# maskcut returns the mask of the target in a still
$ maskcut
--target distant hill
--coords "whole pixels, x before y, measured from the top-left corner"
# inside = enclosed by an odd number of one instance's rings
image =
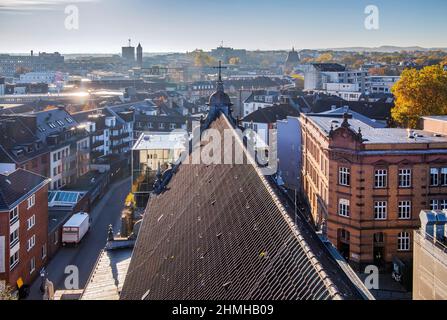
[[[437,50],[446,51],[447,53],[447,48],[425,48],[418,46],[405,47],[391,46],[382,46],[378,47],[356,47],[334,48],[329,48],[324,50],[340,51],[363,52],[379,52],[388,53],[406,51],[430,51]]]

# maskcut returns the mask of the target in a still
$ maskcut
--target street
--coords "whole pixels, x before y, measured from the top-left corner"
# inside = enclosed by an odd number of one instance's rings
[[[109,191],[95,206],[91,213],[92,217],[92,225],[91,230],[77,247],[65,247],[60,249],[50,262],[46,268],[48,275],[48,279],[53,282],[56,290],[65,289],[64,283],[66,275],[64,274],[66,266],[76,266],[79,271],[79,289],[83,289],[96,262],[100,252],[105,246],[107,239],[108,226],[112,224],[115,234],[120,231],[120,218],[125,199],[130,189],[130,178],[112,184]],[[35,280],[30,289],[30,294],[27,300],[42,300],[42,295],[40,291],[41,280],[40,277]]]

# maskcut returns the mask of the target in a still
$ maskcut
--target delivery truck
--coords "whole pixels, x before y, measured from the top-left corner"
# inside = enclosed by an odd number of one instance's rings
[[[62,242],[63,246],[68,244],[72,244],[76,245],[81,242],[81,241],[90,228],[91,223],[91,219],[89,214],[84,212],[80,212],[75,214],[64,224],[62,232]]]

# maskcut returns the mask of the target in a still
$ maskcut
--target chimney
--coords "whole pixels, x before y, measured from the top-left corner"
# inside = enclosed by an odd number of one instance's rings
[[[34,53],[32,49],[31,51],[31,57],[35,56],[34,55]]]

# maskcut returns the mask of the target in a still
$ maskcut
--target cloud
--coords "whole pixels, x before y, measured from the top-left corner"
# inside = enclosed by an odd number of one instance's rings
[[[10,12],[20,13],[36,11],[43,11],[54,10],[57,6],[64,5],[74,4],[79,3],[96,2],[101,0],[1,0],[0,7],[0,12],[6,13]]]

